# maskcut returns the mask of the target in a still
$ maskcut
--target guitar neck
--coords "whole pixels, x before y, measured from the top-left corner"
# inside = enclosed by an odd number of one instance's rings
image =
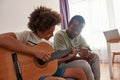
[[[71,47],[70,49],[63,50],[59,50],[52,53],[51,56],[50,60],[59,59],[68,55],[72,52],[72,51]]]
[[[51,56],[51,57],[48,62],[53,60],[58,59],[59,59],[68,55],[72,52],[72,51],[71,47],[70,49],[63,50],[59,50],[52,53]],[[43,65],[47,63],[47,62],[44,62],[43,60],[36,58],[36,61],[41,65]]]

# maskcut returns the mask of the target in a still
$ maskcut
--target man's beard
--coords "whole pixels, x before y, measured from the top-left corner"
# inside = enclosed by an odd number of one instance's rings
[[[66,31],[66,32],[68,36],[68,37],[72,39],[76,37],[78,35],[73,35],[72,33],[67,30]]]

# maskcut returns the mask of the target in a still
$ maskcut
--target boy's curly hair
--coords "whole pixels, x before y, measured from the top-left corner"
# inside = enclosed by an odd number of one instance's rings
[[[36,33],[38,30],[43,32],[52,27],[53,26],[54,26],[60,23],[61,22],[61,18],[60,14],[55,11],[53,11],[49,8],[41,6],[39,7],[37,7],[30,15],[28,24],[28,28],[32,31]]]

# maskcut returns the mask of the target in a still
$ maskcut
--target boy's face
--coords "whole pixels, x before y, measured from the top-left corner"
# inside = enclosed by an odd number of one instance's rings
[[[85,24],[84,23],[80,23],[76,20],[74,20],[72,24],[69,26],[68,30],[70,33],[71,37],[73,37],[73,38],[81,33],[82,30]]]
[[[55,26],[52,26],[52,27],[44,32],[42,32],[38,31],[38,36],[41,38],[45,38],[43,39],[49,40],[53,35],[54,29],[55,31]]]

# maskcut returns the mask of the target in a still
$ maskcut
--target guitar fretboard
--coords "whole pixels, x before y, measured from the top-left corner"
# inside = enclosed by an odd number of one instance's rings
[[[52,53],[51,56],[51,57],[49,61],[56,59],[59,59],[66,56],[72,52],[72,51],[71,47],[70,49],[63,50],[59,50]],[[41,65],[45,65],[43,64],[47,63],[42,60],[37,58],[37,62]]]

